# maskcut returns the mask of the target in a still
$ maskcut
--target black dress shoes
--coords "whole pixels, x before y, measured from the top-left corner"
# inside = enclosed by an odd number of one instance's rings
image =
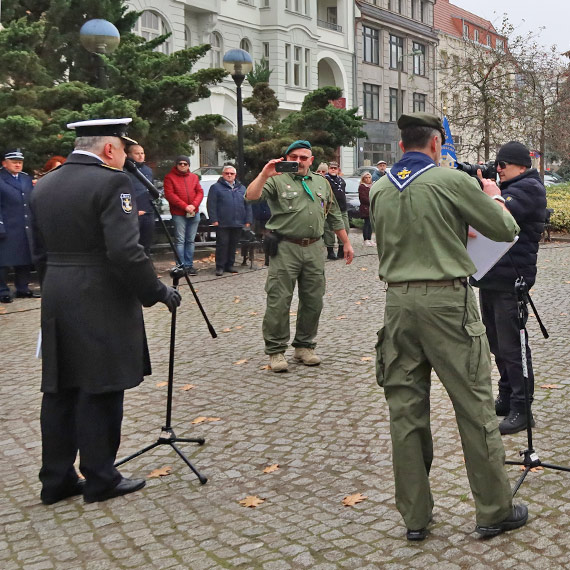
[[[13,301],[12,297],[9,295],[2,295],[4,296],[0,296],[0,302],[3,303],[12,303]]]
[[[428,535],[428,531],[427,528],[422,528],[424,529],[414,530],[407,529],[406,536],[407,540],[410,541],[422,541],[426,539]]]
[[[41,502],[45,505],[51,505],[56,503],[67,498],[83,494],[85,484],[85,480],[78,480],[75,484],[65,487],[58,492],[51,494],[47,494],[42,491],[40,496]]]
[[[502,533],[503,532],[516,529],[526,524],[528,517],[528,510],[525,504],[518,505],[513,505],[511,515],[499,523],[488,526],[484,526],[476,525],[476,532],[484,537],[492,537]]]
[[[101,494],[93,496],[84,496],[84,501],[87,503],[101,502],[113,498],[131,493],[140,490],[146,485],[146,481],[143,479],[134,479],[122,478],[120,482],[113,488]]]
[[[28,290],[23,292],[17,291],[15,294],[16,298],[41,298],[41,296],[39,293]]]

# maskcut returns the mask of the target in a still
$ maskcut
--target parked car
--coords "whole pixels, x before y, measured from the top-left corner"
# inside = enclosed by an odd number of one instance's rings
[[[360,218],[359,208],[360,204],[358,190],[360,183],[360,176],[356,177],[344,177],[346,184],[347,211],[350,223],[355,218]]]
[[[194,174],[198,175],[201,181],[208,181],[210,180],[217,181],[222,174],[223,166],[204,166],[206,167],[201,167],[193,171]]]
[[[553,174],[555,173],[545,173],[544,178],[544,184],[545,186],[549,186],[559,184],[563,182],[563,180],[560,176],[556,175]]]

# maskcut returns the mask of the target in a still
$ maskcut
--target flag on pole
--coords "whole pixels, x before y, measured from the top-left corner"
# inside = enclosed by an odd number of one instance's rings
[[[445,142],[442,146],[440,166],[445,167],[451,168],[455,168],[457,160],[456,152],[447,117],[444,115],[443,121],[443,125],[445,132]]]

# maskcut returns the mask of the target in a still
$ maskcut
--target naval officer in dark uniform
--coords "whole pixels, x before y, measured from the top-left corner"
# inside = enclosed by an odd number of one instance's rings
[[[37,184],[32,197],[32,210],[34,217],[35,259],[42,283],[42,400],[41,418],[42,440],[41,499],[44,504],[51,504],[74,495],[83,494],[85,502],[102,501],[138,490],[145,485],[145,480],[124,479],[114,465],[120,441],[124,390],[138,385],[151,370],[141,307],[163,302],[172,310],[181,303],[179,293],[158,280],[152,265],[139,242],[138,216],[133,204],[131,182],[122,170],[125,159],[125,142],[135,143],[125,136],[126,128],[131,119],[104,119],[70,124],[76,131],[75,149],[65,163],[42,178]],[[73,463],[79,450],[80,470],[85,478],[85,484],[80,482]]]

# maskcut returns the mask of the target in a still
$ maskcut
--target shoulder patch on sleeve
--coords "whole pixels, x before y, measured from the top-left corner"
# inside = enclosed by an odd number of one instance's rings
[[[122,208],[125,213],[130,214],[132,211],[133,207],[131,194],[129,193],[124,193],[120,195]]]

